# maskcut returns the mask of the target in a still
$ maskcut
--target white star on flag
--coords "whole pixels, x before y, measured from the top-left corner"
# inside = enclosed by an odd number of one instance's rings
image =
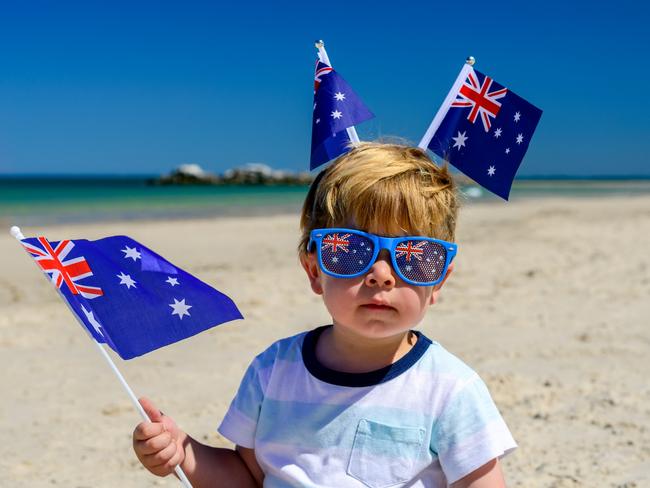
[[[514,121],[517,122],[520,120],[521,116],[520,112],[518,111],[517,111],[514,116]]]
[[[337,92],[334,97],[337,101],[341,101],[345,100],[345,94],[340,92]]]
[[[516,139],[517,144],[521,144],[523,141],[523,134],[519,133]]]
[[[125,246],[125,249],[122,249],[121,252],[125,253],[124,259],[129,258],[133,259],[133,261],[136,261],[141,258],[141,253],[137,251],[136,247],[132,248]]]
[[[332,258],[332,262],[336,263],[338,262],[338,258],[335,256],[333,257]]]
[[[320,118],[317,118],[315,122],[317,125],[320,121]]]
[[[497,128],[494,133],[494,137],[497,138],[499,138],[500,137],[502,133],[502,129],[501,128]]]
[[[466,131],[461,134],[459,130],[457,135],[456,137],[452,137],[452,138],[455,142],[456,143],[452,146],[454,147],[458,147],[459,151],[461,147],[465,147],[465,141],[469,138],[465,136],[466,132]]]
[[[95,319],[92,311],[87,311],[83,305],[81,305],[82,310],[84,313],[87,319],[93,327],[98,334],[102,337],[104,337],[102,332],[101,331],[101,324]]]
[[[180,284],[179,283],[178,280],[179,279],[168,276],[167,280],[165,280],[165,282],[170,284],[173,287]]]
[[[331,115],[334,119],[340,119],[342,116],[342,112],[336,110],[332,112]]]
[[[181,321],[184,315],[190,316],[188,310],[193,307],[185,303],[184,297],[180,302],[174,297],[174,304],[168,304],[173,310],[172,315],[178,315]]]
[[[490,166],[488,169],[488,172],[487,172],[489,176],[493,176],[495,174],[495,170],[496,171],[494,166]]]
[[[116,275],[120,280],[120,285],[124,284],[128,287],[126,288],[129,289],[132,287],[136,288],[136,281],[133,280],[129,275],[122,272],[118,275]]]
[[[509,154],[510,150],[510,148],[506,148],[505,151],[506,154]]]

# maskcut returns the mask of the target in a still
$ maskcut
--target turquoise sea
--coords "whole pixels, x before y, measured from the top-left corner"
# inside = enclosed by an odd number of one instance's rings
[[[298,212],[308,187],[298,186],[149,186],[144,177],[0,177],[0,225],[36,225],[105,220],[160,219],[238,215],[263,215]],[[628,195],[650,195],[650,178],[622,179],[584,179],[555,178],[551,179],[519,179],[513,187],[510,198],[512,202],[533,197],[612,197]],[[492,202],[500,199],[476,187],[462,187],[467,204]]]

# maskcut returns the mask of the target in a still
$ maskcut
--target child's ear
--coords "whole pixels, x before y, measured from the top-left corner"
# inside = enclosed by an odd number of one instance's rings
[[[301,264],[306,273],[313,291],[318,295],[322,295],[323,291],[321,281],[321,275],[315,252],[305,254],[300,254],[300,260]]]
[[[438,298],[441,289],[444,284],[451,274],[454,268],[454,263],[451,263],[448,267],[445,276],[442,281],[438,284],[434,286],[432,294],[430,300],[430,305],[435,304]]]

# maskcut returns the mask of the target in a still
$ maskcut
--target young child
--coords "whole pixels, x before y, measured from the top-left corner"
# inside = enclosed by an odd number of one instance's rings
[[[239,390],[218,430],[236,445],[235,451],[205,446],[178,429],[171,417],[163,416],[146,398],[140,401],[153,422],[139,424],[132,435],[136,456],[148,470],[161,477],[170,474],[179,463],[196,488],[207,486],[324,487],[505,487],[498,459],[517,446],[482,381],[470,367],[414,329],[438,298],[442,286],[451,273],[457,245],[453,244],[457,209],[456,190],[447,169],[437,167],[420,148],[366,142],[332,163],[313,183],[304,204],[301,220],[300,260],[314,293],[322,296],[333,323],[276,342],[254,359],[242,380]]]

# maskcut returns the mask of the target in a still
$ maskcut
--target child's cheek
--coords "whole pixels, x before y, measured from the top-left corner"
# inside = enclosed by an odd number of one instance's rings
[[[331,277],[327,277],[323,282],[323,299],[326,306],[332,316],[349,313],[354,308],[357,301],[361,281],[357,279],[340,279]]]

